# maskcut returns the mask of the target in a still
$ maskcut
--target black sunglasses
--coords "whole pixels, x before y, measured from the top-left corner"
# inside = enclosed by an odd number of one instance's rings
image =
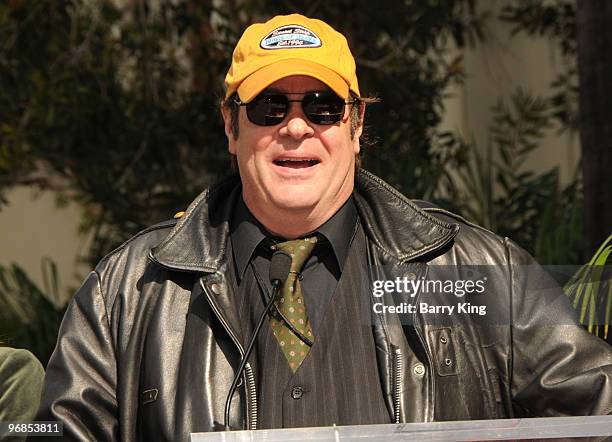
[[[309,92],[304,94],[301,100],[290,100],[287,95],[302,95],[289,93],[287,94],[267,92],[262,93],[248,103],[243,103],[236,99],[236,103],[241,106],[245,106],[248,119],[254,124],[262,126],[271,126],[279,124],[283,121],[289,110],[289,103],[296,102],[300,102],[304,113],[310,122],[319,125],[332,125],[341,121],[344,115],[344,109],[346,104],[353,105],[357,100],[345,102],[343,99],[332,92],[322,91],[324,92]]]

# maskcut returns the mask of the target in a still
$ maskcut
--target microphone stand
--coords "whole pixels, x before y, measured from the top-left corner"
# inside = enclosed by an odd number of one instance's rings
[[[258,335],[266,317],[269,313],[274,303],[282,285],[288,276],[291,263],[291,258],[286,252],[280,251],[276,251],[273,256],[270,265],[270,277],[273,290],[272,295],[265,307],[264,311],[260,317],[254,333],[250,340],[243,358],[231,386],[226,400],[224,421],[225,431],[230,431],[229,420],[232,399],[237,387],[239,381],[246,366],[249,357],[253,349]]]

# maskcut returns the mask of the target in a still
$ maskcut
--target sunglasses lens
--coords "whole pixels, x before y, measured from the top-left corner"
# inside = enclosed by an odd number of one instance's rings
[[[320,125],[331,125],[335,124],[341,120],[344,114],[345,101],[334,93],[328,92],[312,92],[304,95],[301,101],[303,112],[312,123]],[[252,123],[261,126],[273,126],[281,123],[286,116],[288,111],[289,102],[294,100],[289,100],[284,94],[267,94],[265,93],[258,96],[246,105],[247,116]]]
[[[304,96],[302,104],[303,110],[309,120],[316,124],[323,125],[331,125],[335,124],[341,120],[344,114],[344,110],[345,104],[344,100],[335,94],[327,92],[317,92],[307,94]]]
[[[278,124],[285,118],[288,106],[288,100],[286,96],[280,94],[274,95],[263,94],[258,96],[246,105],[247,116],[252,123],[263,126],[270,126]]]

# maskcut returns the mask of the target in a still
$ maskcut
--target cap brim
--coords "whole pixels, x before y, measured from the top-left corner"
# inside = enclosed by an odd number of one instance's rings
[[[318,63],[303,59],[285,59],[264,67],[254,72],[243,81],[237,89],[238,94],[242,102],[248,103],[263,90],[276,81],[289,76],[302,75],[313,77],[323,82],[342,98],[347,99],[349,95],[349,89],[347,81],[334,71]]]

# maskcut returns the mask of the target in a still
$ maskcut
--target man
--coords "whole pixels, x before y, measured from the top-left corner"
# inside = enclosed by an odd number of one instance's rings
[[[612,360],[608,345],[578,328],[561,294],[553,290],[533,260],[516,245],[438,208],[416,206],[378,178],[364,171],[355,172],[364,115],[353,59],[344,37],[322,22],[291,14],[248,27],[237,45],[226,81],[226,94],[222,109],[230,154],[235,155],[239,176],[204,191],[178,221],[165,222],[142,232],[103,259],[76,294],[62,323],[58,344],[48,367],[39,419],[63,421],[66,436],[85,440],[185,439],[190,432],[223,430],[226,396],[271,291],[268,275],[274,253],[290,253],[293,262],[273,311],[267,316],[232,403],[229,423],[232,429],[289,427],[608,413],[612,410]],[[470,277],[464,265],[492,266],[491,277]],[[466,295],[464,306],[458,302],[469,287],[483,288],[481,298]],[[429,291],[428,281],[440,281],[439,289]],[[454,286],[449,296],[441,282]],[[480,304],[489,309],[484,322]]]

